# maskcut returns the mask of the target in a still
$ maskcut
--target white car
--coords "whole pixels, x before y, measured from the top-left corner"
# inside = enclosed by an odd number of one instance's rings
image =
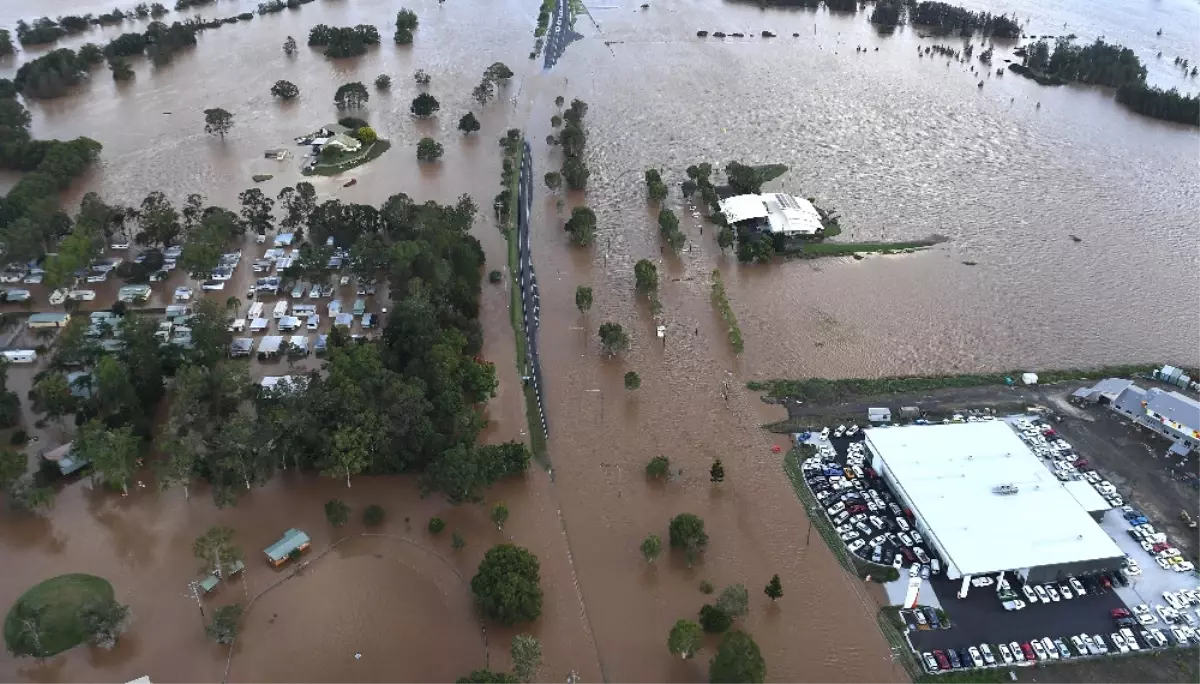
[[[194,295],[192,288],[184,286],[185,287],[177,287],[174,291],[174,301],[190,301]]]
[[[1146,604],[1140,604],[1132,607],[1132,614],[1138,619],[1140,623],[1145,625],[1152,624],[1157,621],[1157,617],[1152,613]]]
[[[1053,602],[1060,602],[1060,596],[1054,586],[1048,585],[1045,590],[1050,597]]]
[[[1060,658],[1060,653],[1055,643],[1048,637],[1043,637],[1041,641],[1051,660],[1056,660]]]
[[[117,251],[124,251],[130,249],[130,243],[126,240],[121,240],[119,241],[115,241],[110,245],[110,249]]]
[[[208,281],[204,281],[201,285],[201,289],[205,291],[216,291],[223,290],[225,286],[225,281],[219,280],[212,280]]]
[[[1136,560],[1129,558],[1127,561],[1125,570],[1127,574],[1132,575],[1137,575],[1141,574],[1141,570]]]
[[[1081,596],[1087,595],[1085,589],[1081,582],[1075,577],[1069,578],[1069,582],[1072,588],[1076,595]]]
[[[932,654],[928,652],[925,652],[921,654],[923,662],[928,672],[933,673],[939,672],[939,667],[938,663]]]
[[[902,566],[903,562],[903,558],[901,554],[896,554],[892,565],[894,569],[899,570]]]
[[[109,271],[105,271],[97,273],[94,272],[89,274],[86,279],[86,282],[91,283],[95,283],[104,282],[108,279]]]
[[[74,301],[90,301],[95,299],[97,293],[93,290],[70,290],[67,295],[67,299]]]
[[[1179,563],[1174,565],[1173,568],[1176,572],[1187,572],[1192,571],[1195,567],[1193,563],[1189,561],[1183,561]]]
[[[985,662],[989,665],[993,665],[997,662],[988,645],[985,643],[980,645],[980,651],[982,654]]]
[[[1007,645],[1001,642],[997,647],[1002,659],[1005,664],[1011,664],[1014,662],[1014,658]]]
[[[1035,585],[1033,588],[1039,600],[1044,603],[1049,603],[1050,601],[1049,595],[1043,587],[1039,585]]]
[[[1078,656],[1084,656],[1088,655],[1088,651],[1082,639],[1077,635],[1070,636],[1070,641]]]
[[[1018,642],[1014,641],[1009,644],[1009,649],[1017,662],[1025,662],[1025,656]]]
[[[974,646],[968,648],[968,652],[972,662],[976,668],[984,667],[984,660],[981,655],[980,650]]]
[[[1049,659],[1050,657],[1040,640],[1035,639],[1031,641],[1031,646],[1038,660],[1043,661]]]
[[[1110,638],[1118,652],[1125,653],[1130,651],[1129,647],[1126,643],[1124,637],[1120,634],[1115,632],[1110,635]]]
[[[853,541],[848,545],[847,549],[852,553],[857,551],[865,546],[866,542],[860,538]]]
[[[1140,650],[1140,645],[1137,641],[1132,630],[1129,628],[1122,628],[1120,631],[1131,651],[1135,651]]]
[[[1036,593],[1028,584],[1022,586],[1022,590],[1026,597],[1029,603],[1037,603],[1039,599],[1038,598]]]
[[[1066,600],[1072,599],[1074,595],[1073,595],[1070,588],[1066,582],[1059,583],[1058,589],[1063,599]]]

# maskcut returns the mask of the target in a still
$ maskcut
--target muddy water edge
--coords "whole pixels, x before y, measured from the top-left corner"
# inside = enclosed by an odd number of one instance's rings
[[[184,590],[195,574],[190,541],[210,523],[231,524],[251,558],[289,526],[306,528],[319,549],[336,537],[320,511],[329,497],[388,508],[386,531],[434,549],[386,539],[354,540],[266,597],[250,616],[233,662],[232,679],[447,680],[484,663],[486,655],[474,613],[453,570],[469,578],[487,546],[507,537],[532,549],[542,561],[546,612],[534,628],[544,644],[548,680],[576,669],[586,681],[701,681],[712,643],[698,659],[683,663],[664,652],[667,629],[702,606],[699,582],[747,584],[753,601],[745,626],[762,646],[772,681],[888,681],[902,678],[873,622],[873,603],[818,540],[805,546],[806,519],[759,424],[778,417],[742,388],[749,378],[784,375],[853,375],[1196,358],[1197,321],[1184,308],[1151,309],[1140,302],[1164,291],[1195,302],[1198,249],[1195,132],[1135,117],[1095,90],[1043,88],[1012,77],[980,80],[963,65],[916,59],[916,31],[880,38],[863,19],[821,12],[768,12],[728,3],[664,0],[643,11],[631,0],[595,7],[575,25],[583,35],[549,73],[527,58],[536,3],[507,0],[482,10],[453,0],[409,2],[422,20],[411,49],[387,41],[396,7],[372,0],[320,1],[202,34],[198,46],[162,69],[136,62],[136,81],[118,87],[102,71],[70,97],[29,104],[37,138],[91,136],[105,145],[101,163],[64,198],[71,205],[87,190],[127,204],[160,189],[178,203],[191,191],[231,207],[256,172],[276,175],[260,186],[268,195],[300,180],[297,163],[264,160],[261,153],[336,117],[331,95],[340,83],[391,74],[391,92],[373,92],[365,116],[395,147],[379,159],[335,178],[312,178],[320,197],[378,204],[395,192],[446,202],[467,191],[484,207],[497,190],[501,155],[495,141],[508,126],[522,127],[535,147],[535,179],[561,162],[546,138],[555,95],[587,100],[589,190],[562,200],[539,188],[534,203],[534,255],[542,289],[542,344],[554,478],[540,471],[487,493],[514,512],[503,533],[490,526],[484,506],[451,509],[439,500],[420,499],[410,478],[359,478],[352,490],[313,477],[281,476],[227,510],[214,510],[205,491],[156,493],[147,487],[124,499],[72,485],[46,517],[0,520],[6,580],[0,587],[0,607],[46,576],[79,570],[105,576],[134,611],[135,626],[113,653],[80,648],[40,664],[0,655],[0,678],[43,681],[94,679],[216,680],[225,668],[225,649],[205,643],[196,604]],[[902,239],[944,233],[952,241],[922,255],[741,267],[715,246],[713,231],[672,193],[689,245],[679,256],[662,253],[640,173],[657,165],[674,188],[687,164],[731,159],[792,165],[777,187],[836,205],[851,239]],[[990,11],[1015,11],[1051,33],[1066,20],[1086,40],[1103,33],[1136,49],[1148,63],[1157,48],[1196,58],[1196,7],[1172,1],[1133,21],[1114,8],[1086,9],[1067,0],[1049,7],[1017,2]],[[486,356],[497,362],[500,384],[486,440],[523,438],[525,428],[505,293],[485,284],[482,306]],[[691,569],[672,556],[646,567],[637,554],[641,539],[684,510],[705,518],[711,550]],[[385,43],[359,59],[328,60],[305,46],[293,60],[279,49],[287,34],[303,40],[316,23],[377,25]],[[659,261],[666,343],[655,338],[649,306],[633,297],[632,263],[641,257]],[[734,357],[709,297],[708,273],[720,267],[747,341],[744,357]],[[561,226],[572,205],[587,202],[601,218],[597,245],[588,252],[570,247]],[[470,102],[470,89],[494,60],[509,63],[519,76],[483,111]],[[417,67],[430,72],[442,112],[430,121],[415,121],[407,113]],[[633,337],[632,351],[614,360],[599,356],[594,329],[605,320],[619,321]],[[252,562],[245,587],[225,585],[207,608],[262,590],[278,575]],[[223,142],[203,134],[202,109],[216,105],[234,112],[236,127]],[[423,529],[433,513],[464,533],[469,545],[457,555]],[[433,168],[414,163],[415,140],[427,134],[444,142],[447,155]],[[475,227],[491,268],[504,263],[504,242],[489,220]],[[776,33],[787,38],[720,42],[695,38],[696,29]],[[647,483],[641,469],[657,453],[670,457],[676,474],[665,484]],[[504,669],[509,631],[488,630],[490,665]],[[301,87],[298,102],[272,103],[268,87],[282,77]],[[467,109],[476,109],[484,130],[466,140],[453,127]],[[571,296],[578,283],[596,288],[596,306],[584,317]],[[56,0],[36,11],[54,15],[109,9]],[[203,16],[225,16],[253,8],[239,0],[200,10]],[[760,589],[777,572],[786,596],[773,607]],[[60,43],[107,42],[131,23]],[[708,464],[721,456],[728,475],[720,487],[708,482]],[[1170,88],[1178,74],[1154,63],[1150,80]],[[642,374],[642,390],[626,393],[620,378],[630,368]],[[33,18],[8,5],[0,23]],[[1136,271],[1116,289],[1105,274]]]

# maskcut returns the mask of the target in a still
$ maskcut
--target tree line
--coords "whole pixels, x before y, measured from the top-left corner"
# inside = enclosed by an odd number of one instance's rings
[[[323,47],[325,56],[335,58],[351,57],[365,54],[369,46],[380,44],[380,35],[377,28],[368,24],[362,24],[352,27],[333,27],[323,24],[318,24],[311,29],[308,40],[308,46]]]
[[[588,109],[587,103],[578,99],[573,99],[568,109],[563,112],[561,119],[563,126],[555,141],[562,149],[564,158],[561,169],[561,177],[568,187],[575,190],[581,190],[586,187],[590,172],[583,158],[586,145],[586,134],[583,127],[583,121]],[[563,99],[560,95],[555,101],[561,108]]]
[[[1120,86],[1116,93],[1117,101],[1133,111],[1153,118],[1196,126],[1200,126],[1200,96],[1180,94],[1175,87],[1165,91],[1157,87],[1150,87],[1143,83]]]

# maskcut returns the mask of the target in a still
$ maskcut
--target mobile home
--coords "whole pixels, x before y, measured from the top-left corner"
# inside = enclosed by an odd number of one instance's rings
[[[53,328],[60,328],[65,326],[70,319],[70,314],[64,313],[35,313],[30,316],[28,320],[28,325],[30,329]]]
[[[34,350],[6,350],[1,353],[8,363],[34,363],[37,359],[37,352]]]
[[[276,303],[273,310],[273,319],[279,319],[286,315],[288,310],[289,304],[288,300],[281,300]]]

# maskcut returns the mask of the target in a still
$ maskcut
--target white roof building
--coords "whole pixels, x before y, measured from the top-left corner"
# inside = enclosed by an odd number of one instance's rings
[[[730,224],[736,224],[748,221],[757,225],[760,231],[786,235],[813,235],[822,229],[823,225],[819,213],[809,200],[780,193],[757,195],[740,195],[721,200],[718,205]]]
[[[1031,581],[1047,581],[1066,574],[1081,574],[1120,566],[1124,553],[1081,504],[1034,455],[1006,422],[996,421],[921,426],[895,427],[866,430],[866,444],[874,456],[875,466],[907,508],[911,510],[918,527],[947,565],[947,577],[1015,571]]]

